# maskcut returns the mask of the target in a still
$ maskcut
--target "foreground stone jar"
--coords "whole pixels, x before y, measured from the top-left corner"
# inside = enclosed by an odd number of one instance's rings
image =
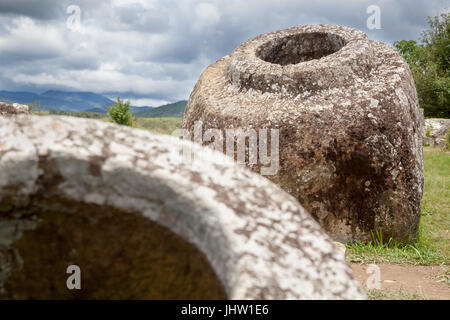
[[[363,292],[330,240],[310,215],[293,198],[266,179],[239,166],[222,154],[185,141],[97,121],[72,118],[23,116],[0,119],[0,298],[200,299],[228,298],[233,299],[355,299],[364,298]],[[81,290],[67,290],[68,265],[79,265],[82,275]],[[183,161],[179,151],[188,149],[197,155],[191,162]]]
[[[295,197],[315,218],[336,241],[347,242],[352,240],[369,241],[375,235],[382,235],[383,239],[393,238],[400,241],[416,240],[417,235],[423,186],[423,167],[421,138],[423,115],[418,106],[416,91],[409,67],[394,48],[383,43],[369,40],[365,34],[355,29],[340,26],[317,25],[297,27],[261,35],[242,44],[231,54],[219,60],[204,71],[190,96],[182,125],[192,133],[198,120],[203,121],[203,129],[216,128],[224,130],[228,128],[275,128],[280,130],[279,145],[280,168],[276,174],[267,177]],[[260,173],[261,165],[251,165],[253,170]]]

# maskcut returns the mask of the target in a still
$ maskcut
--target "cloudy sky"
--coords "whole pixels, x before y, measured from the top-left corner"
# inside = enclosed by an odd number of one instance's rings
[[[131,100],[134,105],[158,105],[187,98],[201,72],[211,63],[231,52],[242,42],[261,33],[298,25],[323,23],[344,25],[358,28],[366,32],[370,38],[392,44],[395,40],[408,39],[417,40],[422,30],[427,27],[427,16],[433,16],[448,8],[448,0],[345,0],[341,1],[323,0],[158,0],[0,0],[0,90],[42,92],[51,89],[73,91],[91,91],[113,97],[120,95]],[[368,30],[366,22],[369,16],[366,11],[371,4],[380,7],[381,29]],[[78,25],[77,10],[73,5],[80,9],[80,20]]]

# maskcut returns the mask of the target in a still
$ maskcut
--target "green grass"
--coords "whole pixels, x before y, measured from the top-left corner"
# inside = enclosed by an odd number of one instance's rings
[[[371,263],[380,263],[382,262],[400,264],[427,265],[432,265],[449,264],[449,257],[438,252],[437,248],[426,239],[422,237],[414,244],[404,245],[391,240],[389,243],[381,244],[374,243],[372,242],[367,244],[361,243],[354,243],[347,245],[349,252],[347,258],[350,262]]]
[[[182,118],[147,118],[137,117],[135,119],[136,123],[135,127],[138,128],[143,129],[162,134],[166,134],[170,135],[172,132],[181,127]]]
[[[106,114],[94,112],[68,112],[56,110],[32,110],[32,114],[34,115],[43,116],[68,116],[81,118],[98,119],[104,119],[108,118],[108,115]]]
[[[448,286],[449,290],[450,288],[450,268],[448,268],[448,269],[441,273],[437,275],[435,275],[431,277],[430,278],[435,280],[440,283],[442,283]]]
[[[440,253],[447,256],[447,263],[449,262],[450,248],[450,153],[436,148],[424,148],[424,155],[425,177],[424,194],[422,204],[422,212],[421,225],[423,238],[427,239],[436,249]]]
[[[409,293],[409,292],[402,290],[367,290],[366,293],[369,300],[425,300],[423,299],[425,298],[418,294]]]
[[[424,173],[425,177],[424,192],[422,203],[422,215],[419,228],[419,237],[417,242],[413,244],[401,244],[396,242],[391,239],[386,244],[379,241],[373,241],[367,244],[361,243],[352,243],[347,245],[349,252],[347,259],[352,262],[373,263],[383,262],[401,264],[428,265],[439,265],[441,264],[450,265],[450,153],[441,150],[436,148],[424,148]]]

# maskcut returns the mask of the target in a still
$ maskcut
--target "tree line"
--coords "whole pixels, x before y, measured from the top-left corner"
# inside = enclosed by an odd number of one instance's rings
[[[394,45],[407,62],[411,70],[415,83],[418,95],[420,105],[424,110],[425,117],[450,118],[450,13],[443,13],[432,18],[428,18],[429,29],[425,30],[422,34],[418,42],[411,40],[403,40],[395,42]]]

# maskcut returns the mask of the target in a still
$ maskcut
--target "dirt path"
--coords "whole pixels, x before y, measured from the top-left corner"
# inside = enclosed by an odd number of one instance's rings
[[[450,300],[450,285],[443,281],[439,282],[443,275],[450,268],[443,266],[421,266],[401,265],[387,264],[381,263],[375,265],[379,267],[380,283],[382,290],[394,290],[392,291],[403,290],[412,294],[417,294],[426,299],[441,299]],[[351,267],[356,278],[365,288],[376,279],[376,268],[372,267],[368,264],[358,264],[352,263]]]

